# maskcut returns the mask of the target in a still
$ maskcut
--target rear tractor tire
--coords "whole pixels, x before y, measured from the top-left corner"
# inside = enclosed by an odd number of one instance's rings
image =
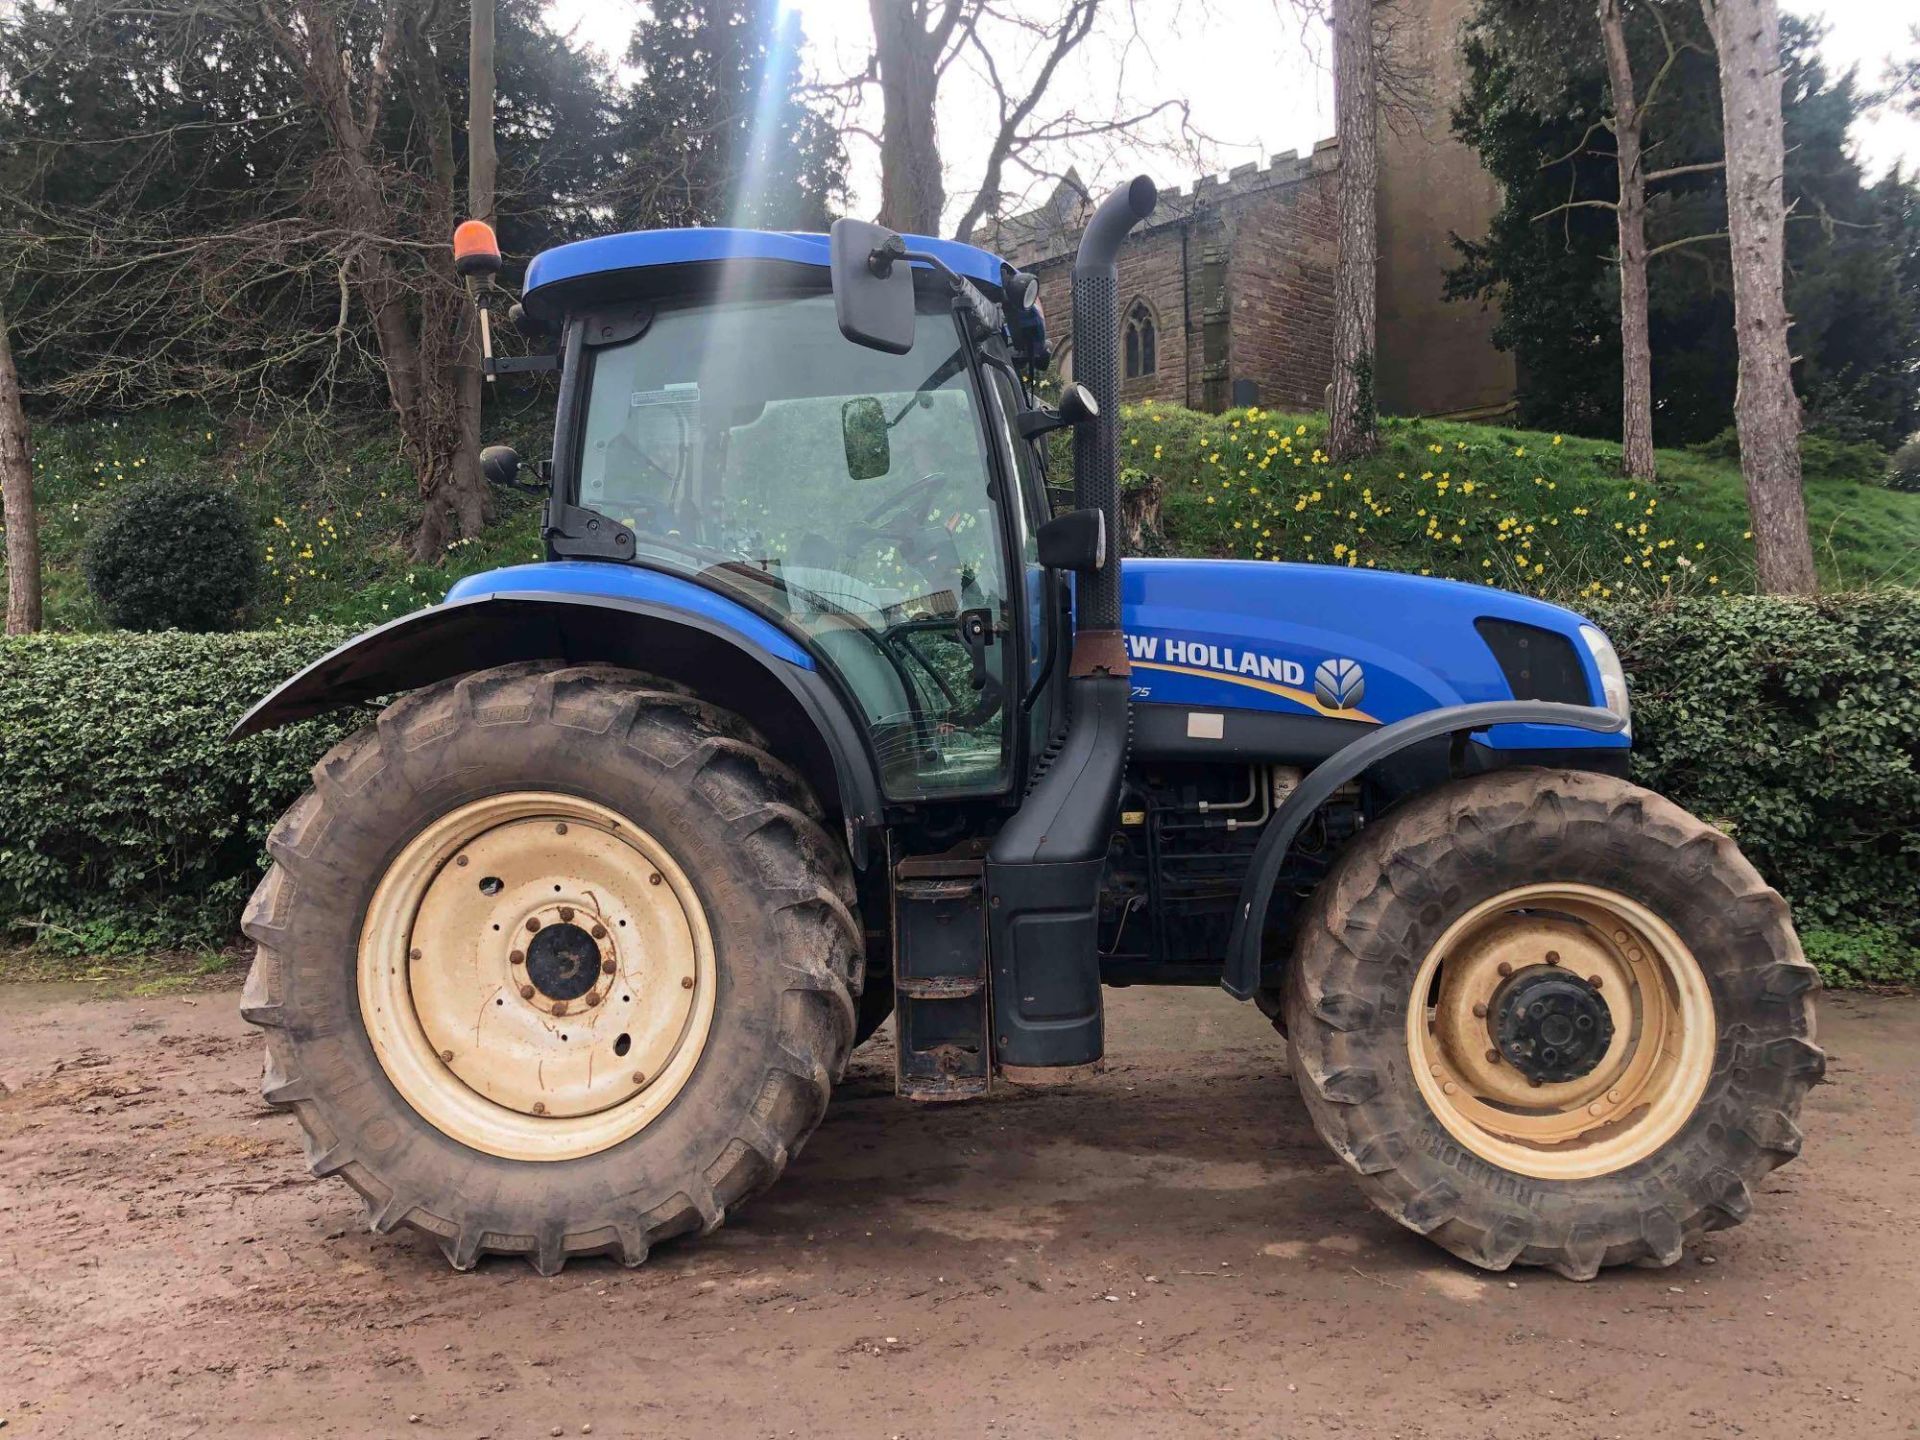
[[[632,671],[534,662],[483,671],[407,695],[327,755],[268,841],[274,863],[249,904],[244,930],[259,945],[241,1008],[267,1035],[264,1097],[296,1114],[315,1175],[339,1175],[361,1194],[376,1232],[408,1226],[434,1237],[454,1267],[471,1268],[484,1253],[518,1254],[549,1275],[571,1256],[606,1252],[634,1266],[665,1238],[715,1229],[731,1209],[775,1179],[819,1122],[850,1050],[864,962],[850,863],[805,785],[742,719]]]
[[[1804,959],[1785,905],[1726,836],[1654,793],[1597,773],[1516,769],[1454,782],[1402,805],[1362,832],[1324,881],[1302,919],[1282,1005],[1296,1079],[1314,1124],[1381,1210],[1465,1260],[1491,1270],[1535,1264],[1584,1281],[1609,1264],[1673,1265],[1688,1240],[1747,1218],[1752,1184],[1800,1151],[1800,1103],[1824,1070],[1811,1001],[1818,974]]]

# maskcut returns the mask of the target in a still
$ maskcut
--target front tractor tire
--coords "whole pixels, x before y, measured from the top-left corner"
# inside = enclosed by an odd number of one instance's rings
[[[1400,806],[1363,831],[1325,879],[1303,917],[1282,1003],[1296,1079],[1314,1124],[1381,1210],[1465,1260],[1491,1270],[1535,1264],[1584,1281],[1609,1264],[1673,1265],[1689,1239],[1747,1218],[1752,1184],[1800,1151],[1799,1106],[1825,1065],[1814,1039],[1815,970],[1804,959],[1784,904],[1726,836],[1654,793],[1597,773],[1515,769],[1453,782]]]
[[[731,1209],[775,1179],[817,1125],[850,1051],[865,961],[848,854],[825,830],[818,801],[746,722],[666,683],[614,668],[531,663],[486,670],[407,695],[329,753],[268,840],[274,863],[250,902],[243,928],[258,946],[241,1011],[267,1035],[264,1097],[298,1117],[314,1174],[341,1176],[364,1198],[371,1227],[384,1234],[405,1225],[434,1237],[454,1267],[471,1268],[484,1253],[519,1254],[550,1275],[572,1255],[607,1253],[636,1266],[665,1238],[715,1229]]]

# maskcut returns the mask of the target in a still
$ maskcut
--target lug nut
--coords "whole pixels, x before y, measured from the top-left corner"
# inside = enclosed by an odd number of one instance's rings
[[[510,953],[510,963],[514,965],[522,965],[525,961],[525,955],[523,951],[515,950]]]
[[[601,969],[603,974],[611,975],[615,973],[616,967],[616,962],[611,959],[607,959],[602,962]]]
[[[1558,951],[1549,950],[1545,956],[1545,963],[1549,965],[1556,965],[1560,964],[1560,955]]]
[[[568,834],[568,827],[566,823],[562,822],[556,825],[556,834],[563,835]]]
[[[525,923],[525,927],[530,933],[537,932],[541,927],[541,923],[538,917],[529,917]]]
[[[1485,1018],[1489,1012],[1488,1006],[1482,1002],[1476,1002],[1473,1007],[1473,1013],[1476,1018]]]
[[[564,1001],[555,1001],[551,1008],[551,1013],[557,1017],[566,1015],[568,1011],[568,1002]]]
[[[546,1108],[543,1102],[536,1102],[532,1106],[532,1112],[537,1115],[544,1115],[546,1112]]]
[[[409,959],[413,961],[417,961],[423,958],[423,952],[418,948],[413,948],[409,950]]]
[[[1500,962],[1497,968],[1497,972],[1503,977],[1511,976],[1513,972],[1513,968],[1511,964],[1507,962]]]
[[[1587,976],[1587,983],[1596,990],[1602,988],[1602,977],[1597,974]]]
[[[559,908],[558,913],[560,920],[564,922],[570,922],[574,917],[574,912],[571,907],[563,906]]]
[[[454,1057],[454,1052],[450,1049],[443,1049],[440,1053],[440,1057],[444,1062],[451,1063]]]
[[[531,984],[519,986],[519,993],[522,999],[530,1000],[534,997],[535,989]]]
[[[1490,1049],[1486,1051],[1486,1059],[1491,1063],[1496,1065],[1501,1063],[1502,1057],[1498,1049]]]
[[[651,872],[649,878],[649,885],[658,885],[662,883],[662,875],[658,872]]]
[[[594,939],[599,940],[606,938],[607,932],[604,926],[596,924],[591,927],[590,933]]]
[[[456,857],[456,867],[466,867],[469,863],[469,857],[463,854]]]
[[[632,1083],[636,1085],[644,1085],[646,1080],[644,1072],[636,1071],[632,1075]]]
[[[595,1007],[601,1002],[601,996],[598,991],[589,991],[584,998],[584,1004],[588,1007]]]
[[[681,983],[682,989],[692,989],[695,983],[693,977],[683,977]]]

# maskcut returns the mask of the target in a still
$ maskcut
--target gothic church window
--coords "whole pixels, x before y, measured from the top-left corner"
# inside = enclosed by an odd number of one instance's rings
[[[1157,368],[1157,339],[1155,322],[1151,311],[1144,300],[1136,300],[1128,311],[1124,326],[1124,373],[1126,378],[1131,379],[1154,375]]]

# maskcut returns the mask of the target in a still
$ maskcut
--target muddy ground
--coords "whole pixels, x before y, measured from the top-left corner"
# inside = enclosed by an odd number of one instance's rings
[[[1585,1287],[1533,1272],[1483,1277],[1373,1214],[1312,1132],[1265,1021],[1214,992],[1113,992],[1107,1074],[1077,1090],[923,1109],[892,1099],[885,1037],[861,1053],[826,1122],[782,1181],[706,1241],[669,1247],[638,1272],[595,1260],[544,1281],[518,1261],[455,1275],[424,1240],[369,1236],[346,1186],[307,1178],[289,1119],[258,1102],[259,1052],[230,991],[109,1000],[71,986],[0,986],[0,1419],[12,1435],[227,1435],[678,1436],[1555,1437],[1920,1435],[1919,1001],[1827,998],[1821,1024],[1832,1062],[1806,1113],[1807,1153],[1760,1188],[1755,1218],[1665,1271],[1613,1272]]]

